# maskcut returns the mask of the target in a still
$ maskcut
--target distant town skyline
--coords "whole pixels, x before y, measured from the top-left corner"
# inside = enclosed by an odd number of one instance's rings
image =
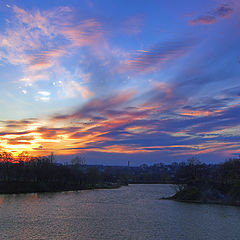
[[[240,4],[238,0],[212,1],[207,0],[197,1],[180,0],[164,1],[152,0],[148,1],[140,0],[127,1],[117,0],[84,0],[80,1],[70,0],[42,1],[18,0],[1,0],[0,5],[0,151],[8,151],[16,155],[23,151],[29,151],[33,156],[47,155],[53,152],[61,159],[69,159],[74,155],[84,156],[88,163],[122,165],[147,163],[181,161],[196,155],[203,161],[219,162],[240,154],[240,31]]]

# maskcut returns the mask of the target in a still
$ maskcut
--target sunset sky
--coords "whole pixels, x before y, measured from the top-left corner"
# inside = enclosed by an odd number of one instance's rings
[[[129,160],[133,164],[180,161],[198,155],[202,161],[219,162],[240,153],[240,1],[201,0],[196,1],[184,0],[133,0],[129,1],[117,0],[1,0],[0,5],[0,151],[11,151],[16,155],[23,151],[29,151],[33,156],[55,153],[62,162],[74,155],[83,155],[88,163],[111,164],[125,164]]]

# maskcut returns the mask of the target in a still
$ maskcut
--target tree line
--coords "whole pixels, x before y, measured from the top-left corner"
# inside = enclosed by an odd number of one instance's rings
[[[125,183],[127,179],[121,179],[111,178],[108,173],[108,168],[106,171],[100,172],[97,167],[85,165],[83,160],[79,157],[74,158],[69,164],[62,164],[54,162],[54,154],[46,157],[32,157],[26,152],[19,154],[16,158],[10,153],[4,152],[0,154],[0,193],[9,193],[32,192],[40,192],[57,191],[86,189],[97,188],[104,188],[117,187]]]
[[[204,202],[221,203],[237,205],[240,205],[240,158],[233,158],[229,159],[223,163],[217,164],[206,164],[202,163],[196,158],[191,158],[185,163],[181,163],[176,172],[175,178],[178,185],[178,190],[174,198],[178,200]]]
[[[211,199],[227,198],[232,199],[240,199],[240,158],[232,158],[223,163],[217,164],[210,164],[202,163],[197,157],[191,158],[184,162],[175,162],[168,164],[159,163],[151,165],[143,164],[139,166],[119,166],[87,165],[82,157],[76,156],[70,163],[64,164],[57,163],[53,154],[43,157],[31,157],[28,152],[22,152],[15,158],[11,153],[3,152],[0,155],[0,193],[37,192],[52,191],[75,190],[94,188],[101,188],[116,187],[130,183],[169,183],[176,184],[178,191],[178,198],[193,200],[202,199],[202,198]]]

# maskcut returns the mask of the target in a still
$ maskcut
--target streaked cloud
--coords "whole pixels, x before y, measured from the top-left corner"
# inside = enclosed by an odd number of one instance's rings
[[[54,76],[58,75],[64,57],[70,53],[76,48],[87,47],[94,49],[98,46],[100,42],[104,37],[104,31],[101,24],[97,20],[92,18],[81,20],[77,26],[73,21],[73,12],[71,8],[67,7],[61,7],[47,11],[38,11],[40,10],[27,11],[15,5],[11,8],[16,18],[10,22],[8,27],[4,33],[0,34],[1,39],[0,44],[0,59],[7,64],[8,63],[19,66],[22,68],[24,75],[17,80],[24,83],[33,84],[40,81],[51,81]],[[63,78],[66,86],[74,88],[83,98],[87,98],[93,95],[86,85],[82,86],[80,79],[72,74],[72,78],[69,80],[69,74],[62,71],[61,79]],[[45,97],[40,100],[47,101],[49,100]],[[88,73],[85,73],[85,80]],[[72,97],[77,95],[73,93]]]
[[[230,17],[233,13],[234,11],[233,7],[229,4],[221,4],[219,5],[211,11],[196,18],[189,21],[189,23],[193,25],[198,24],[212,24],[216,22],[221,19]]]
[[[204,110],[188,110],[179,113],[179,106],[183,109],[185,105],[190,109],[191,102],[189,98],[182,102],[170,103],[176,101],[176,89],[170,87],[165,84],[159,84],[158,88],[155,87],[149,91],[151,98],[147,101],[136,104],[136,99],[138,99],[138,93],[131,90],[123,92],[117,92],[111,96],[103,98],[95,98],[85,104],[75,111],[68,113],[55,115],[44,122],[39,119],[28,119],[20,121],[1,121],[2,129],[0,132],[0,140],[4,149],[8,150],[14,148],[18,150],[28,150],[36,154],[42,154],[54,151],[64,155],[75,154],[79,152],[90,152],[119,153],[132,154],[162,152],[169,155],[176,156],[186,156],[194,154],[204,154],[224,152],[228,152],[232,149],[233,154],[240,145],[238,142],[240,135],[237,115],[232,112],[239,112],[239,105],[234,105],[230,108],[225,105],[218,108],[211,112]],[[168,100],[168,105],[157,104],[153,105],[156,100],[156,96],[162,102]],[[159,93],[154,95],[154,91]]]
[[[128,3],[128,10],[121,1],[115,4],[96,4],[92,2],[84,3],[63,1],[64,7],[55,2],[49,1],[48,6],[43,3],[39,4],[22,2],[18,5],[1,3],[0,13],[0,66],[1,70],[0,105],[1,109],[0,134],[0,149],[13,152],[29,151],[34,155],[44,155],[53,152],[59,155],[69,155],[81,153],[95,154],[95,160],[117,156],[122,159],[138,158],[154,161],[161,159],[178,161],[197,154],[214,160],[239,153],[240,139],[239,127],[240,101],[238,52],[240,35],[237,15],[239,4],[237,0],[220,3],[214,7],[209,8],[210,3],[206,0],[201,3],[203,9],[213,9],[207,12],[202,11],[197,3],[184,1],[173,11],[168,12],[164,6],[171,10],[173,3],[143,2],[132,1]],[[191,25],[212,24],[211,29],[204,27],[191,27],[178,17],[183,15],[189,19]],[[224,25],[213,24],[224,20]],[[186,16],[185,12],[192,12]]]
[[[161,43],[157,44],[148,50],[138,50],[136,53],[132,54],[132,55],[131,59],[125,61],[121,67],[119,72],[123,72],[127,71],[135,73],[141,73],[152,72],[161,70],[164,66],[164,65],[177,59],[183,56],[190,51],[194,44],[194,41],[187,40],[185,41],[181,41]]]

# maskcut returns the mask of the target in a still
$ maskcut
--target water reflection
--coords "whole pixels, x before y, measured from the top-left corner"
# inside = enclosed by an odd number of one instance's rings
[[[180,203],[172,201],[158,200],[161,197],[173,194],[173,188],[168,185],[132,185],[118,189],[56,193],[25,194],[17,195],[10,195],[0,196],[0,227],[1,239],[92,239],[125,239],[150,239],[158,240],[165,239],[182,239],[186,240],[203,239],[226,239],[237,240],[240,234],[239,224],[240,220],[240,208],[228,206],[191,204]]]

